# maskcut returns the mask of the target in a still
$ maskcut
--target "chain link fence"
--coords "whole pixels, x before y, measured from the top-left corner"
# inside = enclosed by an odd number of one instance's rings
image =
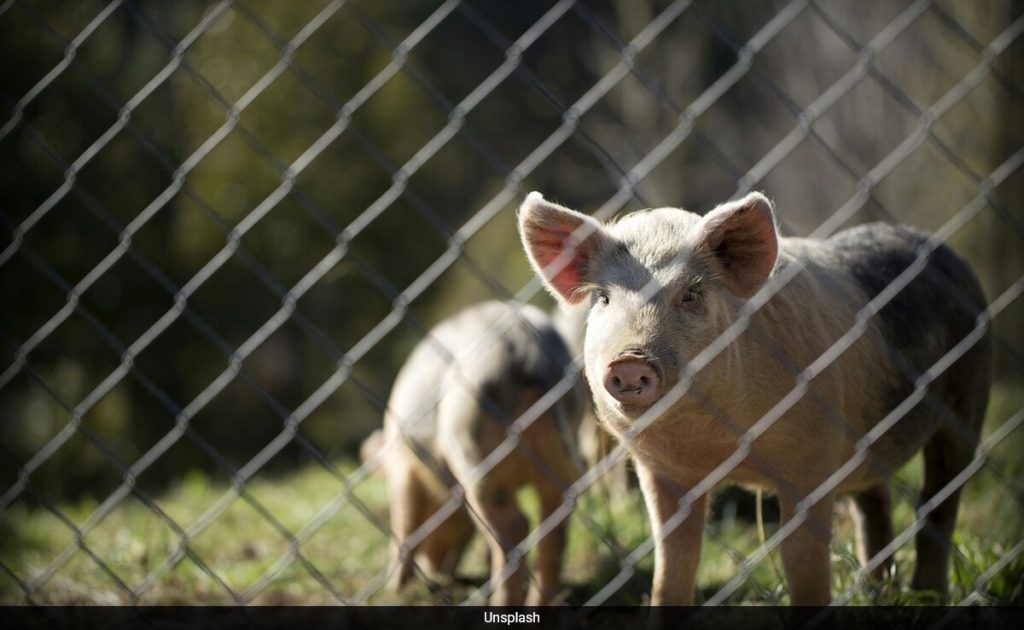
[[[857,443],[857,453],[762,541],[749,524],[751,498],[729,491],[715,500],[698,587],[706,604],[788,601],[772,553],[821,499],[862,463],[867,448],[929,394],[928,384],[992,330],[997,378],[983,440],[971,464],[932,499],[917,507],[915,473],[901,473],[894,481],[900,527],[892,543],[862,567],[847,535],[833,541],[835,602],[914,602],[899,583],[879,586],[867,576],[891,557],[906,563],[912,539],[939,502],[968,484],[954,551],[953,599],[963,603],[1020,601],[1024,531],[1020,424],[1024,421],[1022,160],[1022,9],[1012,3],[791,1],[787,2],[422,2],[207,3],[89,2],[66,5],[7,0],[0,7],[5,56],[0,152],[2,309],[0,567],[3,601],[27,603],[319,602],[348,604],[484,602],[495,586],[489,578],[441,584],[417,569],[420,593],[390,594],[394,540],[376,471],[388,462],[388,449],[355,465],[357,446],[380,422],[396,370],[431,326],[466,304],[492,298],[552,307],[531,275],[515,232],[515,209],[529,190],[541,190],[603,219],[633,208],[672,205],[705,212],[719,201],[764,189],[777,203],[782,233],[823,238],[867,219],[916,224],[932,235],[915,262],[858,314],[866,322],[918,275],[933,249],[947,242],[976,268],[991,301],[973,332],[914,382],[914,393]],[[565,490],[563,508],[536,523],[512,552],[511,572],[559,522],[572,521],[563,601],[574,604],[642,603],[649,591],[653,541],[635,488],[607,489],[601,479],[628,455],[621,444],[590,458],[587,473]],[[789,366],[798,385],[750,430],[737,432],[737,452],[680,500],[673,527],[750,453],[750,443],[807,394],[807,384],[864,333],[858,325],[809,366]],[[729,329],[691,362],[678,385],[638,421],[634,436],[688,390],[696,373],[743,334],[752,313],[801,270],[794,266],[773,279]],[[510,426],[509,438],[473,472],[480,478],[512,450],[523,430],[571,387],[579,373],[573,371]],[[409,539],[410,547],[466,503],[461,489],[453,486],[450,500]],[[825,419],[846,430],[837,410]],[[850,518],[840,507],[840,532]]]

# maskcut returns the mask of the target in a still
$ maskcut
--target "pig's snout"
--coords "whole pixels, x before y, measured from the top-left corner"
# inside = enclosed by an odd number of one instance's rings
[[[654,402],[660,394],[661,380],[652,365],[643,357],[632,354],[627,354],[612,361],[608,365],[604,380],[604,387],[613,398],[626,405],[641,406],[647,406]]]

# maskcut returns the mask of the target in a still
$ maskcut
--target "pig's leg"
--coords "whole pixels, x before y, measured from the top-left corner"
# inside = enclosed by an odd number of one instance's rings
[[[858,555],[862,565],[865,565],[893,540],[893,533],[891,495],[888,482],[883,482],[875,486],[855,494],[853,498],[855,508],[853,512],[857,527],[857,545]],[[891,554],[873,573],[874,577],[881,580],[893,574],[894,563]]]
[[[434,575],[452,578],[459,562],[475,530],[471,519],[465,510],[461,508],[453,513],[442,525],[428,535],[422,544],[422,550]],[[433,513],[442,508],[443,504],[435,503],[430,506],[427,518]]]
[[[413,576],[413,558],[415,550],[411,549],[403,556],[399,548],[423,522],[428,500],[427,491],[416,478],[414,472],[404,466],[398,465],[395,470],[388,475],[390,503],[391,530],[396,540],[396,560],[398,564],[398,571],[392,576],[391,589],[396,592],[405,586]]]
[[[568,517],[554,526],[538,544],[537,567],[535,573],[536,581],[531,587],[527,605],[546,605],[558,594],[568,527]],[[540,501],[542,523],[562,506],[563,498],[561,493],[554,483],[537,484]]]
[[[679,501],[685,494],[686,488],[665,478],[655,471],[638,461],[636,465],[637,473],[649,513],[655,544],[655,569],[651,601],[651,605],[693,605],[695,580],[701,549],[705,516],[706,495],[696,500],[691,506],[691,510],[684,520],[673,527],[675,514],[679,509]]]
[[[948,587],[948,568],[952,537],[958,510],[960,491],[956,490],[942,503],[927,515],[924,527],[917,532],[915,540],[917,560],[911,587],[916,590],[932,591],[945,598]],[[920,497],[922,504],[928,501],[969,464],[973,457],[974,442],[951,435],[944,430],[940,430],[924,446],[924,483]]]
[[[830,558],[831,522],[834,499],[832,495],[828,495],[809,508],[806,514],[807,518],[781,542],[781,553],[792,605],[827,605],[830,600]],[[807,493],[800,493],[798,498],[791,492],[787,493],[779,492],[779,499],[781,521],[784,527],[797,513],[797,504]]]
[[[524,567],[525,557],[520,558],[520,566],[505,579],[500,578],[509,562],[509,552],[525,538],[529,530],[529,523],[517,504],[514,488],[500,483],[490,483],[487,477],[467,492],[467,499],[472,510],[482,522],[482,528],[489,547],[491,562],[491,585],[493,590],[490,603],[497,606],[522,605],[525,599],[526,584]]]
[[[540,518],[542,523],[562,508],[564,503],[563,493],[583,474],[582,463],[573,445],[566,440],[558,429],[560,412],[557,407],[552,413],[545,414],[526,432],[527,446],[522,453],[527,466],[532,467],[532,481],[540,499]],[[544,605],[550,603],[560,590],[564,551],[566,544],[568,521],[568,516],[552,526],[538,544],[537,563],[527,602],[531,605]],[[533,401],[543,393],[539,391],[535,395],[525,399]],[[592,429],[604,432],[592,420]],[[530,461],[533,456],[539,456],[541,461],[534,463]],[[520,413],[527,411],[525,406]],[[575,506],[569,505],[570,510]]]

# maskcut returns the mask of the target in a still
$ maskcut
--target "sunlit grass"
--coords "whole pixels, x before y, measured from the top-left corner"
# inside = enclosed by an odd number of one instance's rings
[[[205,474],[193,471],[155,501],[165,518],[134,497],[127,499],[85,536],[80,550],[68,525],[43,506],[18,502],[0,516],[0,603],[26,602],[23,586],[37,580],[57,559],[68,559],[57,572],[33,586],[32,603],[128,603],[133,589],[143,604],[232,603],[235,597],[261,604],[416,603],[461,602],[477,590],[487,577],[486,548],[479,536],[471,544],[454,583],[433,592],[426,584],[415,584],[398,596],[379,587],[386,575],[390,544],[380,525],[387,525],[386,483],[378,474],[357,482],[350,496],[336,473],[349,476],[357,466],[346,459],[332,472],[316,464],[275,478],[256,477],[238,498],[228,486],[211,482]],[[643,501],[636,489],[613,499],[601,488],[583,495],[572,518],[562,600],[576,605],[586,602],[618,576],[622,586],[609,593],[606,603],[641,604],[647,601],[653,558],[649,553],[624,566],[621,560],[646,541],[650,533]],[[992,452],[992,462],[967,484],[962,503],[951,570],[952,600],[959,601],[974,591],[978,578],[1024,538],[1021,498],[1024,431],[1018,430]],[[912,542],[896,551],[896,582],[856,584],[853,526],[844,502],[836,510],[833,550],[833,593],[838,595],[854,587],[854,604],[913,604],[933,601],[908,589],[915,557]],[[707,598],[736,575],[742,563],[760,544],[758,532],[748,518],[723,518],[709,523],[698,576],[699,597]],[[753,569],[752,576],[729,600],[733,603],[788,603],[777,551]],[[1024,554],[1008,564],[979,589],[984,602],[1023,602]],[[896,532],[900,532],[914,521],[913,495],[921,483],[919,456],[900,471],[894,484]],[[1024,389],[996,387],[984,435],[989,434],[1024,405]],[[79,527],[99,507],[94,500],[61,504],[58,509]],[[187,530],[218,504],[228,506],[184,545],[181,533],[168,523],[168,518]],[[520,495],[535,524],[538,504],[530,492]],[[287,533],[299,535],[301,545],[292,550]],[[768,522],[767,535],[771,536],[778,523]],[[90,554],[100,559],[110,572],[103,570]]]

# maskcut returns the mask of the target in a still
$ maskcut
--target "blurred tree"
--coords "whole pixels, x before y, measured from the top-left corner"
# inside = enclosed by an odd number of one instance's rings
[[[535,24],[554,4],[462,1],[421,38],[417,29],[446,4],[390,0],[292,3],[126,2],[74,46],[105,3],[25,2],[5,3],[0,11],[0,104],[0,246],[14,253],[0,264],[0,360],[15,367],[20,345],[42,337],[21,368],[9,368],[0,387],[0,486],[11,487],[19,469],[68,426],[82,425],[30,478],[46,495],[87,492],[104,498],[122,477],[112,457],[129,466],[167,435],[184,409],[198,409],[184,435],[139,480],[156,487],[196,466],[226,474],[261,452],[296,408],[307,414],[297,439],[267,467],[270,472],[316,456],[347,456],[376,424],[397,368],[426,327],[468,302],[516,294],[531,278],[514,232],[515,206],[533,188],[585,211],[594,211],[618,190],[626,172],[676,130],[686,109],[701,102],[689,132],[635,188],[627,208],[676,204],[701,212],[735,193],[748,171],[779,204],[784,230],[809,234],[856,193],[858,182],[919,126],[921,114],[980,62],[984,46],[1022,12],[1011,2],[935,4],[875,57],[866,77],[815,119],[807,137],[769,169],[765,156],[800,125],[800,115],[857,65],[861,49],[911,5],[907,1],[864,8],[852,0],[813,3],[754,55],[750,69],[731,84],[741,49],[789,3],[697,2],[675,15],[679,5],[660,0],[580,2],[544,30]],[[930,128],[931,137],[873,188],[869,202],[846,223],[882,219],[935,229],[976,194],[979,180],[1023,145],[1019,43],[995,63],[995,71]],[[998,211],[985,211],[952,242],[979,270],[991,297],[1005,289],[1022,271],[1020,174],[993,192]],[[998,321],[1000,374],[1019,381],[1022,370],[1019,303]],[[623,51],[637,36],[632,71],[613,84],[599,82],[624,62]],[[416,288],[405,319],[388,320],[400,291]],[[516,66],[506,67],[510,45],[530,31]],[[141,223],[127,250],[118,250],[119,234],[132,222]],[[89,279],[73,310],[64,311],[72,285]],[[711,103],[698,100],[718,82],[731,86]],[[562,138],[540,162],[534,152],[551,137]],[[141,339],[145,344],[128,366],[122,353]],[[509,176],[524,164],[526,181],[507,187]],[[179,291],[188,288],[187,309],[173,311]],[[582,108],[575,128],[565,125],[572,106]],[[235,375],[231,357],[246,352]],[[397,49],[414,32],[411,49]]]

